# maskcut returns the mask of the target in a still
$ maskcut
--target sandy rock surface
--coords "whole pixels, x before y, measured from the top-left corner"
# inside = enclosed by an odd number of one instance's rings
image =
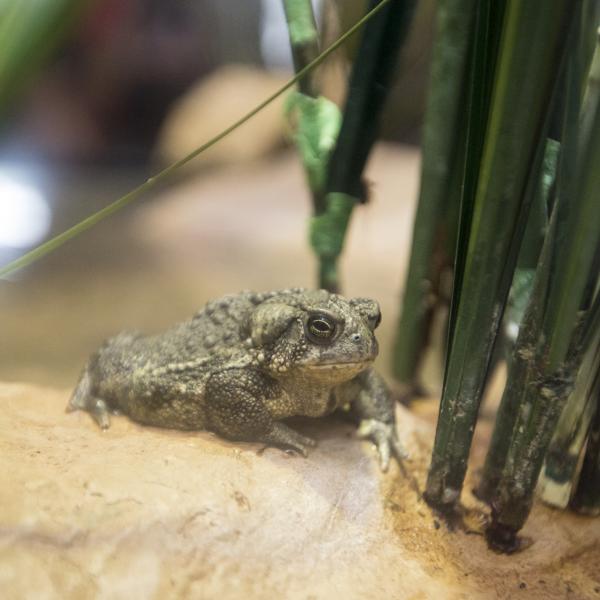
[[[114,417],[111,428],[103,434],[85,413],[63,413],[70,392],[18,384],[0,384],[0,588],[4,599],[39,598],[387,598],[600,598],[600,522],[538,507],[524,533],[535,540],[530,549],[514,557],[498,556],[488,551],[480,534],[484,512],[467,497],[466,531],[448,532],[420,499],[433,432],[431,424],[399,408],[400,433],[412,455],[403,472],[395,465],[387,475],[380,475],[371,445],[355,439],[352,425],[334,419],[297,425],[320,443],[307,459],[251,444],[231,444],[207,433],[188,433],[139,427],[124,417]]]

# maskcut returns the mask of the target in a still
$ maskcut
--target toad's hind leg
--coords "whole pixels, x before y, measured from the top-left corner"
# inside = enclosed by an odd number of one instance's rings
[[[89,373],[87,367],[71,397],[66,409],[67,413],[77,410],[83,410],[89,413],[102,429],[108,429],[110,425],[109,409],[107,404],[103,399],[93,396],[91,392],[91,385]]]

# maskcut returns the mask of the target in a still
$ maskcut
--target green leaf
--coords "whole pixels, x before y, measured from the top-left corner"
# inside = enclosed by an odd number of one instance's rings
[[[337,104],[322,96],[314,98],[298,92],[294,92],[287,98],[286,111],[289,121],[296,123],[293,127],[293,138],[298,150],[307,173],[311,191],[315,194],[322,194],[325,186],[328,161],[335,144],[343,118]]]

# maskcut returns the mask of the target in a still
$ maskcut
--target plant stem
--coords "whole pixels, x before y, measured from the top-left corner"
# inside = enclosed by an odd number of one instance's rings
[[[579,339],[586,326],[579,326],[581,305],[591,278],[595,283],[599,274],[593,271],[596,253],[600,239],[600,205],[597,200],[597,191],[600,186],[600,104],[595,108],[586,145],[578,159],[570,193],[559,197],[552,216],[557,234],[547,236],[538,273],[548,278],[545,286],[538,281],[534,287],[531,301],[541,307],[541,312],[528,335],[536,340],[533,346],[525,347],[518,339],[516,353],[528,351],[526,371],[528,375],[524,386],[512,388],[519,399],[506,398],[518,406],[518,418],[514,424],[511,443],[501,478],[492,500],[492,523],[489,530],[489,541],[506,547],[516,542],[516,533],[523,525],[531,508],[534,490],[548,445],[572,386],[574,375],[579,368],[585,348]]]
[[[439,3],[436,20],[437,27],[431,62],[429,90],[425,115],[422,141],[421,186],[414,224],[410,260],[405,284],[401,315],[397,326],[393,354],[393,372],[396,379],[412,387],[418,387],[416,381],[419,364],[427,344],[429,325],[433,315],[438,275],[435,264],[436,242],[444,225],[448,195],[459,187],[462,175],[463,162],[455,159],[461,131],[466,128],[460,126],[467,78],[467,65],[476,4],[474,0],[452,0]],[[455,223],[448,226],[448,231],[457,228]]]
[[[312,196],[313,212],[319,215],[324,209],[324,188],[328,161],[339,132],[340,117],[339,110],[335,104],[320,95],[313,72],[298,82],[298,94],[292,94],[288,101],[288,114],[294,116],[295,124],[293,137],[303,164]],[[295,70],[299,73],[319,53],[319,40],[312,8],[311,0],[283,0]]]
[[[311,0],[283,0],[294,64],[295,71],[299,72],[317,57],[319,53],[319,39],[312,7]],[[298,82],[299,92],[314,98],[319,94],[313,77],[309,75]]]
[[[461,281],[454,284],[458,301],[455,305],[443,391],[431,465],[427,481],[426,498],[430,504],[445,510],[454,508],[462,488],[474,429],[493,347],[506,301],[529,208],[526,204],[532,197],[525,194],[529,168],[543,139],[542,134],[552,95],[556,66],[560,62],[565,42],[565,24],[569,23],[573,8],[568,0],[556,1],[550,4],[509,0],[507,4],[489,121],[482,158]]]
[[[343,112],[343,122],[328,169],[327,192],[341,192],[351,196],[364,203],[367,199],[362,175],[366,161],[377,135],[381,111],[391,86],[400,48],[407,35],[416,2],[416,0],[392,0],[388,6],[375,18],[368,23],[362,36],[350,76],[347,96]],[[368,0],[370,9],[376,4],[376,0]]]
[[[520,392],[533,376],[530,369],[530,362],[534,353],[537,333],[541,326],[541,321],[545,308],[545,296],[552,266],[551,254],[554,250],[550,241],[540,256],[534,282],[538,287],[523,318],[519,331],[521,338],[517,343],[510,361],[508,382],[497,415],[493,434],[483,470],[483,474],[476,493],[483,500],[490,502],[502,477],[519,413]],[[587,111],[581,111],[581,80],[585,78],[586,66],[590,59],[584,51],[590,49],[578,45],[579,23],[575,18],[568,46],[571,51],[559,78],[550,125],[553,135],[563,141],[556,168],[546,161],[540,188],[542,195],[547,197],[547,209],[551,209],[553,197],[563,207],[567,207],[572,190],[576,158],[590,124],[580,126]],[[558,213],[553,216],[553,225],[547,229],[546,238],[561,239],[562,233],[556,233]],[[559,143],[548,139],[546,153],[554,153],[554,146]],[[531,254],[528,248],[522,248],[518,259],[524,261],[526,252]],[[526,227],[531,231],[533,225],[531,217]],[[539,210],[537,198],[533,209]],[[565,212],[566,208],[561,208],[561,215]],[[548,197],[546,191],[553,191]],[[528,258],[527,263],[532,264]]]
[[[600,393],[595,397],[596,405],[595,415],[591,425],[587,447],[576,491],[571,501],[571,506],[574,510],[583,514],[596,516],[600,514]]]
[[[512,433],[518,412],[518,392],[528,381],[527,367],[535,342],[534,332],[538,318],[544,308],[531,299],[533,293],[532,288],[535,284],[546,287],[549,272],[534,272],[534,276],[524,292],[527,296],[523,315],[519,323],[519,337],[516,344],[520,351],[513,348],[512,357],[509,361],[509,370],[506,386],[501,403],[496,415],[495,426],[483,470],[483,475],[475,493],[482,500],[489,501],[500,480],[512,438]],[[556,160],[545,160],[539,180],[538,193],[533,199],[534,208],[540,210],[539,202],[547,200],[547,194],[554,185],[556,168]],[[537,259],[541,265],[550,265],[548,253],[552,250],[548,244],[544,253],[542,239],[542,249]],[[558,143],[547,138],[545,155],[555,155],[558,151]],[[522,269],[516,268],[511,289],[511,294],[519,284],[519,279],[525,275]],[[526,228],[526,233],[535,234],[532,222],[540,220],[539,215],[530,215]],[[519,255],[519,260],[528,260],[523,254],[535,252],[529,247],[525,247],[527,240],[525,239]],[[554,235],[556,217],[547,228],[546,236]]]
[[[475,27],[472,44],[467,105],[466,128],[464,158],[460,180],[462,183],[458,190],[460,202],[457,230],[455,237],[456,247],[454,251],[454,276],[450,314],[448,320],[448,341],[453,339],[468,249],[472,219],[475,203],[480,170],[491,105],[493,84],[495,78],[496,66],[505,10],[505,1],[488,0],[477,4]]]
[[[391,0],[388,6],[375,18],[370,21],[363,34],[351,73],[341,128],[328,164],[323,211],[314,215],[310,225],[310,237],[311,245],[320,262],[320,286],[331,291],[339,291],[338,260],[343,248],[346,232],[354,204],[367,201],[367,192],[362,176],[365,165],[378,131],[379,119],[384,102],[390,87],[399,49],[406,36],[416,0]],[[376,0],[369,0],[370,9],[376,4]],[[339,218],[341,211],[345,218]]]
[[[579,460],[587,438],[591,420],[594,414],[596,399],[600,391],[600,349],[596,343],[595,351],[588,351],[578,374],[573,392],[568,399],[548,448],[542,473],[539,483],[542,499],[547,503],[564,509],[568,504],[572,486]]]

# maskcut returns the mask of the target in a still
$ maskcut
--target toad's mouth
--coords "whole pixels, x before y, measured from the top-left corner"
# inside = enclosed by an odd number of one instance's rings
[[[354,361],[340,362],[340,361],[328,363],[318,363],[307,365],[308,368],[316,370],[326,370],[345,369],[361,367],[368,365],[374,362],[374,359],[364,359],[366,360]]]

